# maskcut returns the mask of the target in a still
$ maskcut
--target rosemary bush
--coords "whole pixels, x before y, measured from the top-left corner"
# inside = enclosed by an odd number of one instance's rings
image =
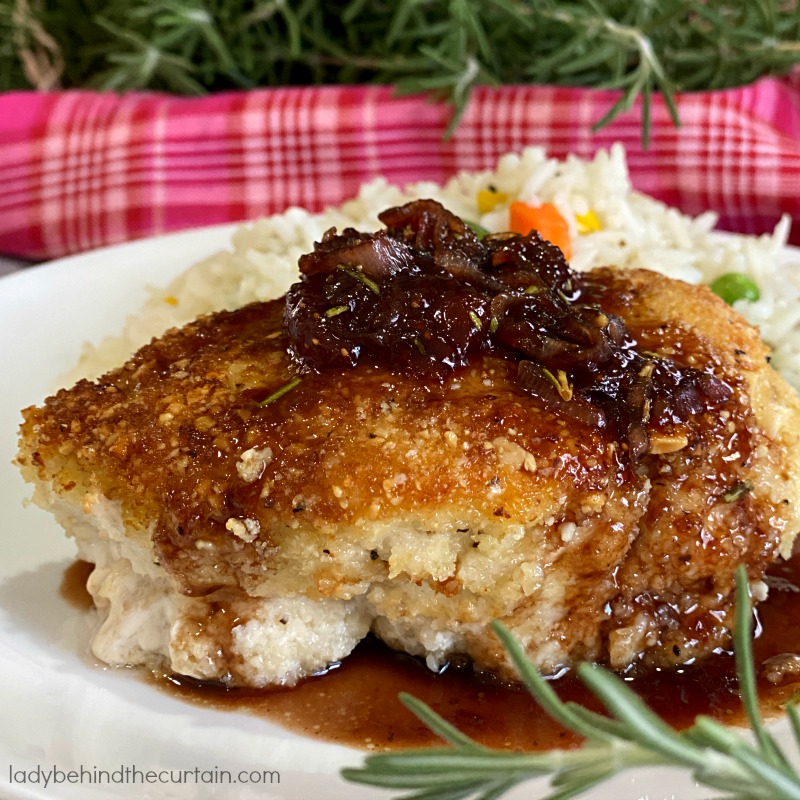
[[[187,94],[274,85],[388,83],[401,92],[430,91],[453,104],[455,124],[474,86],[510,83],[544,83],[621,89],[623,97],[598,124],[605,123],[641,95],[644,130],[649,127],[649,97],[660,91],[670,103],[674,91],[722,88],[745,84],[763,75],[784,73],[800,60],[800,9],[796,0],[494,0],[123,0],[0,0],[0,89],[85,87],[119,90],[148,89]]]

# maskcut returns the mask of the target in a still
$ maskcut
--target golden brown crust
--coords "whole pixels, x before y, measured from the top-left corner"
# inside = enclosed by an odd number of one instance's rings
[[[447,601],[461,625],[485,613],[521,623],[543,600],[548,581],[532,578],[515,594],[506,588],[483,597],[473,551],[491,554],[507,530],[522,530],[515,558],[527,553],[534,569],[559,575],[558,614],[551,631],[573,658],[601,658],[615,663],[629,645],[658,653],[655,663],[681,660],[725,640],[735,566],[744,561],[753,580],[760,578],[782,540],[796,533],[798,443],[786,430],[800,428],[800,407],[794,393],[772,372],[757,334],[711,293],[643,271],[596,270],[592,279],[606,287],[602,308],[623,318],[643,349],[713,373],[734,388],[732,400],[689,421],[651,432],[655,451],[634,468],[613,433],[559,417],[517,385],[514,362],[486,356],[438,385],[369,366],[308,376],[284,397],[263,407],[258,404],[293,377],[280,327],[283,304],[277,301],[207,316],[144,347],[127,364],[94,383],[84,381],[25,411],[20,461],[28,473],[78,497],[93,491],[119,501],[133,535],[152,539],[154,555],[187,595],[240,586],[253,596],[281,591],[313,597],[349,597],[399,576]],[[386,552],[386,532],[396,520],[432,534],[445,531],[459,543],[451,572],[393,565]],[[472,655],[490,667],[503,663],[496,642],[466,635]],[[784,424],[768,436],[770,403],[784,408]],[[506,564],[507,577],[522,564]]]

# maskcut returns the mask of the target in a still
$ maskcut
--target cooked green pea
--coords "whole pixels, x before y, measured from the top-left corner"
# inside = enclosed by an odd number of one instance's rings
[[[750,277],[738,272],[731,272],[720,276],[710,284],[711,290],[728,304],[733,305],[736,301],[744,299],[753,302],[760,298],[760,292],[758,286]]]
[[[489,235],[489,231],[479,224],[475,222],[468,220],[464,220],[467,226],[476,234],[479,239],[483,239],[485,236]]]

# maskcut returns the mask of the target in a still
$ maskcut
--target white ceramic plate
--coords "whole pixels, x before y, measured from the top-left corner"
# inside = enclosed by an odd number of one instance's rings
[[[0,795],[4,798],[140,798],[283,798],[287,800],[389,798],[391,793],[347,784],[338,777],[340,767],[360,764],[361,752],[300,737],[247,714],[206,709],[174,699],[130,671],[101,668],[85,656],[89,635],[87,616],[68,604],[58,593],[63,574],[74,558],[74,546],[50,517],[35,507],[22,507],[30,493],[13,466],[21,408],[42,401],[54,388],[54,381],[77,361],[82,344],[120,331],[124,317],[142,307],[148,285],[162,285],[198,259],[226,246],[234,226],[221,226],[122,245],[55,262],[0,279],[0,542],[0,717]],[[689,799],[707,796],[683,773],[671,770],[652,770],[621,776],[586,796],[595,800],[607,798]],[[276,771],[281,783],[213,784],[214,772]],[[184,782],[145,783],[141,774],[163,771],[189,770]],[[509,798],[533,798],[547,795],[546,782],[521,786]],[[124,767],[135,783],[92,783],[98,769],[124,779]],[[84,771],[83,783],[71,783],[67,773]]]

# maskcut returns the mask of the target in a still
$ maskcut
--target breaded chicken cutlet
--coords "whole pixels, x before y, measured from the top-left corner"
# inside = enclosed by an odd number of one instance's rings
[[[76,540],[80,557],[96,564],[88,585],[103,619],[92,645],[97,657],[112,664],[143,664],[233,685],[291,684],[344,657],[371,630],[391,646],[424,657],[434,670],[456,654],[469,656],[477,668],[511,678],[511,667],[489,624],[497,618],[507,624],[538,668],[551,673],[582,659],[642,668],[678,665],[729,643],[736,567],[744,562],[757,599],[765,594],[764,572],[779,555],[788,556],[800,524],[800,401],[769,362],[758,333],[709,291],[642,270],[571,272],[558,250],[535,234],[479,237],[433,201],[419,201],[380,215],[387,228],[373,235],[331,231],[300,263],[302,278],[283,299],[212,314],[152,341],[122,366],[94,382],[83,381],[24,412],[19,463],[36,496]]]

